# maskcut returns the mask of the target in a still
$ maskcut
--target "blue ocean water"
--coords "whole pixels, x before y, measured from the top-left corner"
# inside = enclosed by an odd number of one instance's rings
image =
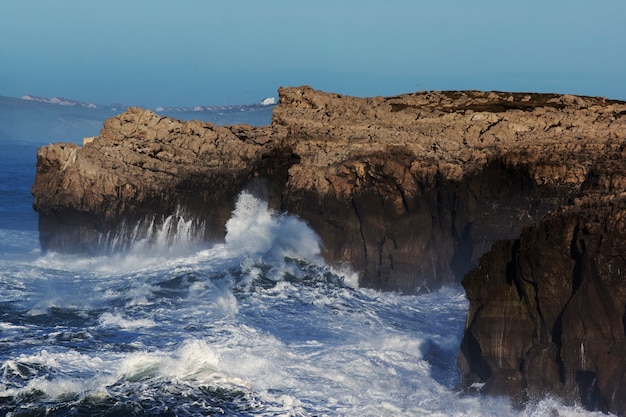
[[[456,358],[468,304],[460,285],[424,295],[410,296],[359,288],[356,274],[328,266],[320,256],[320,243],[315,233],[297,218],[269,210],[266,203],[251,193],[242,192],[227,227],[226,241],[212,245],[194,241],[180,218],[179,239],[167,240],[156,231],[150,240],[137,241],[122,253],[88,257],[39,251],[36,214],[32,210],[31,187],[35,171],[36,144],[3,144],[0,148],[0,416],[406,416],[567,416],[590,415],[577,407],[565,407],[552,398],[542,399],[519,411],[506,400],[464,395],[457,390],[458,376]]]

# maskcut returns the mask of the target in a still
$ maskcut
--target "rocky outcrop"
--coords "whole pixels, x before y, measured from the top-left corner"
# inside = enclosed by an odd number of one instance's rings
[[[243,125],[222,127],[200,122],[182,122],[135,108],[106,121],[99,137],[82,148],[69,144],[50,145],[39,150],[37,174],[33,189],[35,209],[39,212],[42,248],[58,250],[97,250],[105,236],[118,235],[128,226],[148,217],[158,220],[172,213],[184,213],[206,227],[199,231],[205,239],[221,239],[238,191],[261,178],[268,183],[270,205],[278,210],[288,211],[304,218],[322,238],[326,258],[332,263],[347,262],[360,273],[362,285],[383,289],[412,292],[459,280],[498,239],[517,237],[523,227],[581,192],[601,168],[600,157],[608,150],[620,145],[626,134],[626,105],[606,99],[555,95],[484,92],[425,92],[394,97],[355,98],[303,88],[279,89],[280,103],[274,110],[272,126],[254,127]]]
[[[526,227],[518,239],[498,242],[490,252],[481,258],[480,265],[462,281],[471,305],[459,360],[465,386],[470,387],[475,382],[485,382],[484,393],[509,395],[520,401],[539,398],[546,394],[556,394],[570,403],[579,403],[592,410],[599,410],[624,415],[626,411],[626,258],[626,199],[622,192],[620,196],[584,198],[574,205],[558,211],[539,222]],[[626,178],[626,171],[623,167],[617,175],[622,186]],[[618,155],[622,162],[626,156],[622,150]]]
[[[35,209],[40,213],[40,240],[43,248],[64,251],[98,251],[108,244],[106,236],[115,236],[116,240],[130,240],[135,226],[147,218],[146,227],[153,221],[157,222],[174,213],[196,220],[205,227],[197,229],[204,239],[219,239],[223,237],[224,225],[231,213],[235,197],[243,185],[260,175],[282,180],[294,157],[272,138],[271,130],[246,126],[221,127],[199,122],[184,122],[159,116],[152,112],[133,108],[118,116],[107,120],[99,137],[82,147],[72,144],[64,143],[41,148],[38,153],[37,174],[33,189]]]
[[[470,304],[459,360],[464,386],[471,389],[475,383],[485,383],[482,392],[495,395],[508,395],[520,402],[540,398],[547,394],[557,395],[569,403],[581,404],[590,410],[626,414],[626,250],[626,143],[619,137],[613,137],[604,147],[590,153],[583,183],[565,204],[537,221],[525,226],[520,236],[514,239],[498,241],[489,252],[480,258],[478,267],[468,273],[462,282]]]
[[[522,226],[558,206],[580,190],[596,158],[614,142],[624,138],[623,105],[598,99],[550,95],[461,92],[425,93],[389,98],[354,99],[302,89],[281,91],[281,103],[274,113],[274,125],[287,127],[292,148],[301,160],[290,169],[283,200],[284,208],[306,218],[327,244],[327,258],[331,261],[350,260],[362,274],[363,284],[378,288],[411,291],[420,286],[431,286],[459,279],[496,240],[519,235]]]
[[[387,290],[414,292],[456,281],[472,270],[463,281],[471,304],[459,362],[466,388],[485,382],[482,392],[512,395],[521,401],[550,392],[595,409],[626,413],[626,312],[626,289],[622,275],[626,269],[626,165],[626,103],[603,99],[565,95],[482,92],[424,92],[393,97],[354,98],[302,88],[280,89],[280,104],[274,109],[272,125],[263,127],[241,125],[221,127],[201,122],[183,122],[135,108],[106,121],[99,136],[82,147],[68,143],[40,148],[33,192],[39,217],[42,248],[69,251],[99,251],[148,233],[147,229],[173,215],[195,221],[199,239],[218,240],[224,237],[224,226],[241,189],[262,183],[271,207],[301,216],[320,235],[329,263],[349,263],[360,275],[361,285]]]

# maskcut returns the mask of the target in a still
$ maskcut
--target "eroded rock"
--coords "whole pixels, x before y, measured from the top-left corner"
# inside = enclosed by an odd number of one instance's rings
[[[526,227],[518,239],[500,242],[487,254],[481,258],[479,266],[462,281],[471,304],[459,361],[466,387],[478,382],[486,382],[485,393],[505,394],[525,399],[535,399],[547,394],[556,394],[570,403],[578,403],[591,410],[599,410],[623,415],[626,411],[626,280],[626,201],[625,197],[601,198],[596,196],[580,200],[574,205],[553,213],[545,219]],[[513,379],[506,379],[512,374],[518,375]]]
[[[147,216],[163,216],[179,211],[198,219],[198,223],[206,224],[205,239],[221,239],[237,192],[262,177],[269,183],[270,206],[302,216],[321,237],[328,262],[347,262],[360,273],[362,286],[413,292],[459,280],[498,239],[518,237],[522,227],[584,191],[622,182],[622,174],[605,175],[601,161],[605,152],[621,145],[626,134],[625,104],[600,98],[489,92],[425,92],[394,97],[354,98],[301,87],[280,89],[280,104],[274,110],[272,126],[255,128],[246,125],[221,127],[201,122],[182,122],[135,108],[106,121],[100,136],[82,148],[54,144],[39,150],[38,171],[33,189],[36,210],[40,213],[41,242],[44,249],[67,250],[96,249],[102,235]]]
[[[237,194],[252,183],[265,182],[270,206],[303,217],[320,236],[329,263],[349,263],[360,275],[360,285],[381,289],[414,292],[457,281],[477,265],[463,281],[471,304],[459,362],[465,386],[484,381],[484,393],[510,396],[521,402],[549,392],[590,408],[626,414],[626,289],[623,278],[626,267],[626,103],[597,98],[547,94],[482,92],[424,92],[393,97],[353,98],[302,87],[279,89],[280,105],[275,108],[271,126],[257,128],[244,125],[222,127],[200,122],[182,122],[135,108],[106,121],[100,135],[82,148],[68,143],[40,148],[33,192],[39,217],[42,248],[66,251],[101,250],[102,240],[114,233],[117,240],[131,239],[126,226],[148,218],[156,223],[177,212],[204,226],[199,232],[205,240],[221,240]]]

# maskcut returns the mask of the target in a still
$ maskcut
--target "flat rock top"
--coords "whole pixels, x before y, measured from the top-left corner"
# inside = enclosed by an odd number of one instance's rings
[[[82,147],[72,144],[49,145],[38,151],[37,175],[33,186],[34,206],[43,220],[45,245],[54,249],[80,238],[87,245],[100,233],[107,233],[126,221],[132,222],[152,214],[167,215],[180,209],[206,223],[206,239],[221,238],[238,192],[261,177],[266,181],[270,206],[296,214],[307,221],[325,242],[328,261],[350,261],[362,274],[367,285],[378,288],[415,290],[424,279],[452,279],[499,239],[512,237],[526,223],[561,205],[581,208],[590,201],[605,201],[613,205],[626,192],[626,103],[606,99],[565,95],[467,91],[414,93],[393,97],[355,98],[301,87],[279,89],[280,103],[274,110],[271,126],[220,126],[198,121],[183,122],[134,107],[106,121],[100,135]]]
[[[566,95],[469,91],[423,92],[392,97],[358,98],[323,92],[304,86],[279,89],[280,103],[274,110],[272,125],[263,128],[244,125],[220,126],[197,121],[184,122],[135,108],[107,120],[99,136],[82,148],[68,145],[51,145],[39,151],[38,179],[33,190],[38,210],[57,203],[87,209],[95,201],[106,205],[106,194],[115,199],[121,187],[128,190],[128,196],[137,195],[141,188],[171,184],[191,176],[236,175],[246,169],[249,176],[272,155],[282,152],[295,158],[289,171],[286,187],[349,197],[384,177],[408,194],[414,192],[419,183],[427,184],[437,177],[453,181],[482,168],[492,159],[505,158],[508,164],[530,166],[535,183],[580,188],[600,162],[611,172],[598,181],[610,189],[626,184],[621,162],[623,143],[626,138],[626,103],[607,99]],[[66,170],[66,183],[47,181],[44,174],[55,175]]]
[[[273,126],[287,126],[296,153],[301,156],[301,161],[292,171],[292,185],[327,192],[330,183],[346,169],[367,175],[369,159],[383,163],[394,163],[381,155],[393,155],[393,160],[402,159],[409,163],[408,174],[424,178],[436,174],[457,181],[469,172],[481,168],[491,159],[508,154],[512,164],[524,161],[529,165],[548,158],[551,166],[537,167],[537,182],[563,181],[578,184],[583,180],[593,158],[626,138],[626,103],[609,99],[566,95],[468,91],[424,92],[393,97],[355,98],[317,91],[307,87],[279,89],[280,104],[274,111]],[[308,175],[300,175],[300,171],[307,171]]]

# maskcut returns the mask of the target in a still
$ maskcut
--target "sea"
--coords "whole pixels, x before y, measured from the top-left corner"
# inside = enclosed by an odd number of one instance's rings
[[[321,241],[303,220],[289,214],[272,211],[261,197],[245,190],[241,191],[221,242],[194,241],[191,219],[176,217],[177,230],[156,230],[119,250],[90,256],[41,251],[30,189],[35,175],[36,149],[46,142],[34,140],[0,143],[0,416],[72,416],[551,416],[603,415],[564,405],[554,398],[540,398],[519,409],[506,399],[465,394],[457,388],[460,380],[456,364],[468,303],[460,284],[416,296],[359,287],[357,274],[347,267],[328,265],[320,255]]]

